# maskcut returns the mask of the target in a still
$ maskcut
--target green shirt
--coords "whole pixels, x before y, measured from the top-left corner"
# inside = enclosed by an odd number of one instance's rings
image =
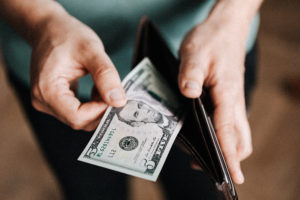
[[[214,0],[101,0],[58,0],[70,14],[89,26],[98,34],[104,44],[106,51],[112,60],[119,72],[121,79],[130,71],[131,61],[138,23],[141,17],[145,15],[158,26],[172,51],[176,57],[181,42],[184,36],[190,29],[204,20],[208,15],[215,2]],[[29,86],[30,59],[31,49],[28,44],[5,24],[0,22],[0,31],[2,50],[7,67],[25,84]],[[93,84],[91,78],[88,76],[80,79],[79,97],[89,97],[91,89]],[[252,24],[247,43],[247,52],[251,49],[255,41],[258,28],[259,20],[257,15]]]

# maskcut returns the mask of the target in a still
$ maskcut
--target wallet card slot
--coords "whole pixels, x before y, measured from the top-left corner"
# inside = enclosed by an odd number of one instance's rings
[[[213,149],[208,137],[209,132],[207,124],[203,123],[204,119],[203,113],[201,111],[200,105],[194,102],[193,100],[193,105],[194,109],[193,109],[195,117],[197,120],[197,124],[202,133],[201,135],[204,143],[207,150],[207,162],[209,162],[214,172],[215,179],[219,182],[222,182],[222,175],[221,175],[219,170],[217,170],[217,166],[215,164],[215,158],[212,154]]]
[[[186,144],[186,146],[194,152],[196,152],[192,154],[197,157],[201,157],[201,161],[204,162],[208,169],[207,171],[213,180],[217,181],[218,180],[214,177],[217,177],[215,172],[213,170],[213,162],[212,162],[210,157],[209,156],[209,150],[206,145],[203,136],[204,133],[196,118],[193,113],[192,100],[189,100],[187,103],[188,113],[181,131],[178,137],[179,137],[183,138]]]
[[[201,117],[202,121],[201,125],[206,125],[204,126],[207,130],[208,128],[207,133],[205,141],[207,142],[209,146],[211,146],[212,151],[211,149],[210,153],[215,155],[211,156],[213,161],[216,168],[214,169],[220,169],[217,171],[220,178],[219,185],[225,182],[227,185],[227,190],[228,188],[230,192],[232,196],[232,197],[237,198],[236,192],[230,175],[226,164],[225,160],[215,133],[211,119],[206,113],[204,106],[202,103],[200,98],[199,98],[194,102],[194,106],[198,108],[194,109],[198,112],[198,117]]]
[[[227,182],[229,185],[231,190],[233,188],[233,184],[231,179],[230,176],[227,166],[225,164],[225,160],[221,151],[221,149],[214,130],[212,122],[210,117],[208,117],[209,128],[211,131],[210,130],[211,135],[215,148],[216,149],[218,158],[220,162],[219,162],[222,169],[223,175],[226,183]]]
[[[195,160],[199,165],[203,171],[209,175],[210,175],[209,177],[214,181],[212,182],[216,182],[216,181],[210,167],[208,166],[203,158],[196,148],[190,143],[188,139],[183,136],[185,135],[179,134],[177,138],[179,142],[183,145],[184,145],[184,149],[185,147],[192,155]]]

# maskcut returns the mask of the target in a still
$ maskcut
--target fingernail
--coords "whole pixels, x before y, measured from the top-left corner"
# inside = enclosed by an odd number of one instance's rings
[[[112,90],[109,92],[109,97],[111,101],[116,101],[114,102],[119,101],[123,101],[125,98],[123,93],[120,89],[116,88]]]
[[[199,84],[197,82],[193,81],[189,81],[191,80],[187,81],[186,81],[184,85],[184,88],[193,90],[197,90],[197,92],[200,88],[199,89]]]

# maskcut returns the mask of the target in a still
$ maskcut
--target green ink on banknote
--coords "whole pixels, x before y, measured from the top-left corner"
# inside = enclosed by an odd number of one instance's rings
[[[100,148],[100,150],[101,152],[97,154],[98,158],[99,156],[100,158],[107,147],[116,130],[116,128],[112,128],[114,129],[111,129],[109,133],[108,132],[107,137],[104,141]]]

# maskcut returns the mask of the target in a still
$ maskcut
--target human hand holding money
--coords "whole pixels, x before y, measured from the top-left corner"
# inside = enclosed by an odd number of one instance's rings
[[[146,179],[154,181],[156,180],[169,152],[178,133],[182,125],[184,113],[183,109],[178,97],[168,86],[161,75],[156,70],[149,60],[146,57],[133,71],[129,73],[122,83],[127,95],[128,100],[126,105],[120,108],[109,107],[103,117],[99,125],[90,141],[80,156],[78,160]]]
[[[118,107],[123,106],[126,102],[126,97],[117,71],[109,57],[106,53],[102,42],[96,33],[90,28],[75,18],[71,16],[64,10],[60,4],[50,1],[47,4],[43,0],[39,4],[41,12],[45,14],[43,7],[47,10],[50,8],[54,12],[39,25],[34,26],[37,30],[29,33],[37,32],[37,35],[33,34],[32,37],[33,41],[29,41],[32,45],[31,68],[31,98],[33,107],[38,110],[53,116],[74,129],[90,131],[94,130],[98,124],[108,105]],[[89,73],[93,79],[99,99],[92,99],[87,102],[83,102],[76,96],[78,83],[79,79]]]

